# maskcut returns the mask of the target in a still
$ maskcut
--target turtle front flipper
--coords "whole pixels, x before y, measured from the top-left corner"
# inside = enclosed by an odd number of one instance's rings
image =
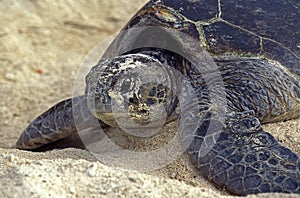
[[[80,129],[84,128],[88,128],[90,123],[94,123],[94,116],[90,112],[87,107],[86,97],[84,96],[77,97],[65,100],[58,103],[32,121],[27,128],[23,131],[18,140],[15,146],[20,149],[35,149],[40,147],[46,144],[53,142],[71,135],[77,133],[77,125],[80,124]],[[76,109],[76,112],[72,111]]]
[[[256,193],[273,192],[300,193],[300,163],[299,156],[290,150],[279,144],[272,135],[262,129],[259,120],[246,111],[242,113],[232,113],[228,115],[225,122],[225,126],[220,133],[214,134],[215,142],[211,135],[206,135],[207,128],[211,121],[209,113],[207,115],[202,124],[194,135],[188,151],[201,173],[205,176],[217,186],[225,189],[234,194],[243,195]]]

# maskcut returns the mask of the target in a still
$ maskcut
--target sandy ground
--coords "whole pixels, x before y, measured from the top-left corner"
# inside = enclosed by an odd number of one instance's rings
[[[71,0],[61,1],[56,0],[48,1],[41,0],[31,1],[17,1],[1,0],[0,5],[0,97],[0,195],[7,197],[91,197],[114,196],[123,197],[127,196],[142,197],[214,197],[229,196],[226,192],[219,190],[212,186],[194,170],[186,155],[159,170],[144,173],[106,166],[99,162],[87,151],[71,148],[38,153],[11,149],[22,131],[33,118],[57,102],[61,100],[72,96],[74,84],[79,67],[87,54],[98,44],[111,35],[116,34],[137,9],[144,4],[145,0],[130,1],[126,0],[103,0],[75,1]],[[280,142],[300,154],[300,119],[283,123],[269,125],[264,127],[275,135]],[[163,130],[175,130],[173,124]],[[276,195],[270,194],[268,195],[261,195],[258,197],[272,197]],[[297,195],[290,195],[290,197],[297,197]]]

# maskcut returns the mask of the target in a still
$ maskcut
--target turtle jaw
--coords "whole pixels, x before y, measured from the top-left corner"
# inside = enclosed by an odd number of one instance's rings
[[[148,115],[148,119],[143,118],[142,119],[143,115],[134,114],[126,113],[114,112],[110,112],[112,113],[95,113],[97,118],[98,118],[104,122],[104,123],[113,127],[117,127],[128,128],[132,129],[135,128],[139,128],[143,127],[145,128],[150,127],[150,128],[156,126],[152,124],[151,127],[147,125],[151,123],[151,121]],[[135,124],[130,123],[131,120]]]

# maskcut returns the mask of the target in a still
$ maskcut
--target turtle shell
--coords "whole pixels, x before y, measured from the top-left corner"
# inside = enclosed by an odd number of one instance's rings
[[[235,0],[158,0],[154,0],[147,3],[129,22],[124,30],[135,27],[156,26],[167,28],[175,29],[190,36],[198,41],[211,55],[221,57],[232,56],[261,57],[276,61],[293,73],[300,75],[299,67],[300,57],[300,2],[293,0],[276,0],[272,1],[268,0],[253,1]],[[147,38],[147,36],[142,36],[142,38]]]

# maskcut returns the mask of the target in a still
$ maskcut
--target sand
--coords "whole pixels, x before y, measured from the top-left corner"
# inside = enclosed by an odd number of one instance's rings
[[[73,148],[43,152],[31,152],[12,149],[19,135],[32,119],[57,102],[73,95],[73,91],[75,79],[84,59],[89,52],[100,43],[118,32],[138,8],[145,4],[145,0],[130,1],[126,0],[80,1],[67,0],[63,1],[54,0],[50,1],[39,0],[33,1],[17,1],[1,0],[0,5],[0,89],[1,93],[0,110],[0,193],[3,197],[129,197],[223,197],[230,196],[225,192],[216,188],[204,179],[191,165],[187,156],[185,155],[158,170],[145,172],[109,166],[102,163],[87,151]],[[300,153],[300,119],[292,121],[264,126],[267,130],[272,131],[279,141],[296,152]],[[175,130],[175,124],[165,127],[163,131],[170,131]],[[273,197],[282,195],[266,194],[257,197]],[[288,195],[293,198],[298,195]]]

